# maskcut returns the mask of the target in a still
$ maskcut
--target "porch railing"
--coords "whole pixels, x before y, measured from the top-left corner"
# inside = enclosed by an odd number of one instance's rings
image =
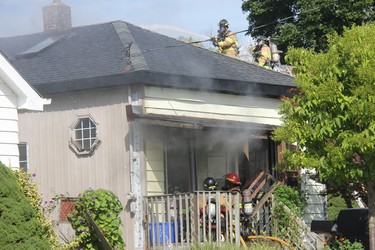
[[[146,215],[146,219],[145,224],[147,228],[146,232],[147,246],[148,249],[158,249],[170,246],[186,248],[206,242],[214,242],[219,245],[230,242],[231,244],[240,245],[241,236],[240,231],[243,221],[240,217],[241,199],[240,195],[227,192],[214,191],[210,192],[197,191],[197,192],[172,195],[149,196],[144,198],[144,204]],[[270,216],[270,206],[271,199],[268,199],[258,211],[253,216],[253,220],[250,221],[252,229],[257,232],[264,234],[270,234],[271,230],[269,226]]]

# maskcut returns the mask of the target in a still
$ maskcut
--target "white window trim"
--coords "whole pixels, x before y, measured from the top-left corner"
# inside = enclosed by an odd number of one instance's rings
[[[102,142],[98,139],[98,129],[99,123],[95,121],[95,119],[89,114],[87,115],[81,115],[77,116],[76,120],[71,124],[70,129],[70,136],[69,145],[72,150],[78,155],[92,155]],[[82,119],[87,119],[87,118],[91,120],[95,125],[96,134],[96,138],[89,149],[83,149],[82,147],[77,141],[75,137],[75,133],[76,127]]]
[[[19,142],[18,144],[18,148],[21,145],[25,145],[26,147],[26,159],[25,161],[21,161],[20,157],[21,156],[19,151],[19,166],[21,170],[21,163],[25,163],[26,165],[26,173],[29,169],[29,147],[27,142]]]

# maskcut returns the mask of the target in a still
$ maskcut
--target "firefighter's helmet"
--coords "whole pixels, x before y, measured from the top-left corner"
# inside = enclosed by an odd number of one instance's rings
[[[217,188],[217,182],[214,178],[210,177],[208,177],[204,180],[203,184],[204,190],[209,191],[218,189]]]
[[[222,19],[219,23],[219,26],[222,27],[229,27],[229,24],[227,20],[226,19]]]
[[[235,173],[230,173],[226,175],[226,182],[236,185],[241,185],[240,179],[238,175]]]

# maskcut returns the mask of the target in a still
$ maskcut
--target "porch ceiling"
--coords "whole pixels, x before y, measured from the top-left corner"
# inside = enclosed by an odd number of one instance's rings
[[[194,129],[215,128],[238,129],[258,131],[273,131],[276,127],[275,125],[261,124],[248,122],[232,121],[227,120],[207,119],[191,117],[180,117],[164,115],[143,114],[135,113],[132,105],[126,105],[126,112],[128,122],[134,121],[144,124],[164,126]]]

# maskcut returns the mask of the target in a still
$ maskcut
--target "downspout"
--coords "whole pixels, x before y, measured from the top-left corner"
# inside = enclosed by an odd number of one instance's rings
[[[143,203],[142,190],[141,167],[141,134],[140,125],[135,122],[131,122],[129,125],[129,131],[130,139],[129,148],[130,158],[129,156],[130,164],[130,188],[131,192],[127,195],[131,202],[131,208],[130,212],[134,215],[134,222],[133,226],[134,230],[134,245],[136,249],[144,249],[144,244],[143,219]],[[135,96],[132,96],[133,94],[131,86],[128,86],[128,102],[132,105],[139,105],[139,97],[135,95],[138,93],[134,92]]]

